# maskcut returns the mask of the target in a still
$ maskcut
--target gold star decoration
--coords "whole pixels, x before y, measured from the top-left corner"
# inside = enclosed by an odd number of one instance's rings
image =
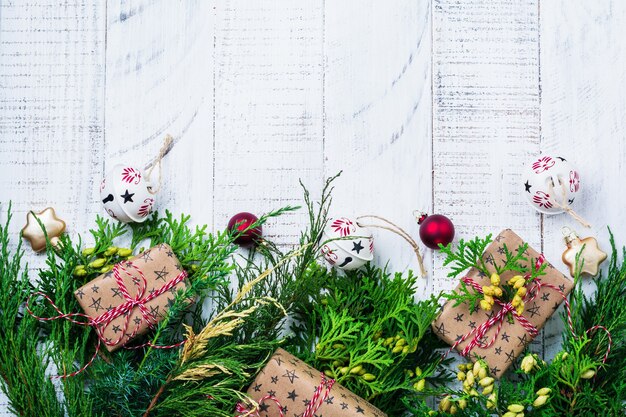
[[[563,252],[562,259],[563,261],[569,268],[571,276],[574,277],[576,269],[576,255],[582,250],[580,262],[583,262],[581,273],[586,273],[593,276],[598,274],[600,264],[607,258],[607,254],[599,248],[597,240],[592,237],[581,239],[576,236],[576,237],[567,242],[568,248]]]
[[[45,250],[46,246],[46,237],[42,228],[37,221],[37,218],[42,223],[50,241],[54,246],[58,241],[58,237],[65,231],[66,225],[64,221],[57,217],[55,211],[51,206],[38,213],[31,211],[27,214],[27,222],[25,226],[22,230],[22,236],[29,241],[34,251],[39,252]]]

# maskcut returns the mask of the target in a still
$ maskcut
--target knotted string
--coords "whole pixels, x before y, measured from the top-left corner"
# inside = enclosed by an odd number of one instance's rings
[[[154,315],[150,313],[145,304],[172,289],[186,278],[188,274],[184,270],[173,279],[157,290],[146,294],[147,282],[142,271],[131,262],[117,263],[113,269],[113,275],[125,302],[94,318],[82,313],[63,313],[47,294],[38,291],[31,294],[28,298],[26,304],[27,311],[35,318],[41,321],[51,321],[59,319],[64,319],[81,326],[93,327],[98,336],[96,348],[93,356],[82,368],[69,374],[58,375],[50,378],[64,378],[76,376],[88,368],[99,354],[101,343],[110,346],[117,346],[127,336],[131,341],[137,334],[143,321],[137,323],[130,335],[126,332],[130,323],[131,316],[130,312],[137,308],[145,321],[152,330],[157,323]],[[34,314],[29,306],[33,296],[42,296],[56,311],[59,315],[51,317],[40,317]],[[107,339],[104,334],[105,330],[113,321],[122,316],[126,317],[121,334],[116,340]],[[148,346],[158,349],[169,349],[181,346],[186,341],[182,341],[176,344],[163,346],[147,342],[141,345],[124,348],[131,349],[136,349]],[[135,298],[131,296],[121,275],[120,271],[130,278],[138,288]],[[128,271],[127,267],[132,268],[138,273],[139,279]]]
[[[555,194],[554,185],[552,181],[548,182],[549,195],[551,196],[550,201],[555,205],[566,212],[570,215],[583,226],[589,228],[592,226],[583,218],[571,208],[566,199],[567,192],[565,184],[563,181],[560,181],[561,185],[561,190],[562,202],[556,201]]]
[[[147,181],[150,182],[150,177],[154,169],[158,164],[159,170],[158,182],[156,187],[148,186],[148,191],[152,194],[156,194],[160,190],[162,183],[162,171],[161,164],[162,160],[165,156],[170,151],[173,146],[174,140],[171,135],[167,134],[165,138],[162,146],[157,157],[149,164],[145,168],[146,173],[145,176]]]
[[[314,393],[304,412],[300,417],[315,417],[315,414],[327,399],[335,382],[335,379],[327,379],[325,374],[321,373],[321,381]],[[258,406],[268,400],[270,400],[274,402],[278,408],[280,417],[285,417],[284,408],[278,399],[275,396],[267,395],[260,399],[257,406],[251,410],[248,410],[242,403],[238,403],[236,407],[236,417],[260,417]]]
[[[413,238],[404,230],[395,224],[388,220],[380,216],[374,215],[365,215],[357,217],[357,220],[365,218],[372,218],[377,219],[383,222],[388,224],[388,226],[382,225],[367,224],[363,224],[356,222],[362,227],[369,227],[378,228],[382,229],[387,230],[401,237],[409,243],[413,249],[417,258],[420,271],[422,277],[425,277],[427,273],[424,266],[423,259],[422,255],[420,251],[419,246]]]
[[[466,356],[477,346],[484,349],[491,347],[495,342],[500,332],[506,316],[509,312],[533,338],[538,334],[538,329],[523,316],[517,313],[511,302],[504,303],[497,299],[493,299],[501,308],[501,310],[479,326],[459,338],[443,356],[444,358],[453,350],[469,338],[472,337],[470,341],[459,354]],[[570,331],[575,338],[579,338],[574,329],[569,301],[563,291],[557,286],[541,281],[538,277],[532,281],[532,286],[523,299],[524,303],[532,302],[538,295],[542,288],[549,288],[555,291],[561,296],[564,301],[567,315],[567,320]],[[610,354],[612,343],[612,338],[610,332],[604,326],[596,325],[586,330],[586,334],[594,333],[597,330],[604,330],[608,337],[607,349],[602,361],[604,364]],[[461,280],[466,284],[469,285],[480,294],[483,294],[482,286],[469,277],[465,277]],[[483,342],[486,333],[497,324],[496,332],[488,343]],[[540,255],[535,264],[537,270],[546,261],[542,254]],[[526,279],[530,278],[530,274],[526,274],[524,278]]]

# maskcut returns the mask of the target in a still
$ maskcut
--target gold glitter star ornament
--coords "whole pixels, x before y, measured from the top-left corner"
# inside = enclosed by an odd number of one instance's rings
[[[46,237],[41,226],[37,221],[38,218],[45,229],[45,232],[53,245],[55,245],[60,235],[65,231],[66,225],[64,221],[57,217],[55,211],[51,206],[38,213],[34,213],[33,211],[29,211],[27,215],[27,222],[25,226],[22,230],[22,237],[29,241],[34,251],[40,252],[46,249]]]
[[[598,274],[600,264],[607,258],[607,254],[599,248],[597,240],[592,237],[588,237],[581,239],[574,231],[567,227],[563,227],[562,231],[567,248],[562,255],[562,260],[569,268],[571,276],[574,277],[576,270],[576,256],[582,250],[579,261],[583,263],[581,273],[585,273],[594,276]]]

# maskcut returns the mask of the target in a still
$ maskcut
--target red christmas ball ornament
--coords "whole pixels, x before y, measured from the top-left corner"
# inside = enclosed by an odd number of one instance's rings
[[[261,238],[262,232],[262,228],[260,225],[256,227],[250,228],[254,223],[258,221],[258,217],[251,213],[247,212],[242,212],[233,216],[228,223],[228,230],[232,232],[239,233],[234,242],[242,246],[254,244]]]
[[[439,249],[439,243],[445,246],[452,242],[455,234],[455,229],[453,224],[450,219],[443,215],[436,214],[432,215],[428,215],[423,213],[419,216],[418,223],[420,226],[419,232],[420,238],[425,245],[432,249]]]

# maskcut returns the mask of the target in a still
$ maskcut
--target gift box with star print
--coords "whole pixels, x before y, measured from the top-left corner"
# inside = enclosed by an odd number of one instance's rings
[[[285,416],[302,416],[321,382],[321,372],[315,369],[279,347],[268,363],[260,373],[247,391],[248,396],[258,403],[266,396],[272,396],[276,398],[282,407]],[[366,401],[335,382],[326,399],[315,413],[316,416],[333,417],[351,416],[360,417],[387,417],[384,413]],[[261,402],[258,409],[260,417],[280,417],[279,407],[275,402],[266,400]]]
[[[163,287],[170,281],[176,278],[184,269],[168,244],[160,244],[122,263],[126,272],[120,275],[130,296],[135,298],[139,289],[137,284],[141,279],[139,269],[146,281],[145,295],[153,293]],[[109,271],[93,280],[75,291],[75,295],[85,314],[92,318],[98,317],[127,301],[124,296],[114,276],[113,271]],[[119,343],[114,345],[104,344],[109,351],[113,351],[129,342],[133,333],[137,336],[145,333],[150,326],[141,313],[137,305],[131,311],[125,333],[122,337],[126,321],[126,315],[122,315],[112,320],[109,325],[101,328],[103,341],[110,343],[119,339]],[[178,291],[187,288],[184,280],[168,291],[144,303],[147,311],[156,323],[162,319],[173,302]]]
[[[500,378],[533,339],[517,320],[508,321],[506,317],[494,343],[486,349],[476,345],[467,356],[470,360],[484,359],[489,366],[492,377]],[[454,300],[450,300],[444,305],[440,315],[433,323],[432,327],[440,338],[451,345],[468,333],[488,320],[501,308],[496,304],[490,313],[477,308],[470,311],[470,306],[464,303],[454,307]],[[563,301],[563,297],[556,291],[550,288],[543,287],[533,301],[526,304],[523,315],[530,323],[540,330]],[[483,256],[486,266],[490,273],[495,272],[494,264],[503,265],[505,259],[504,244],[509,251],[514,252],[525,242],[509,228],[500,233],[487,248]],[[574,285],[573,281],[557,270],[546,260],[545,275],[538,277],[542,281],[556,286],[566,295],[570,293]],[[490,277],[473,268],[466,275],[480,285],[490,285]],[[540,254],[529,246],[525,254],[527,260],[523,267],[527,268],[539,258]],[[497,332],[497,323],[485,335],[483,342],[488,344]],[[512,271],[507,271],[500,275],[503,284],[518,273]],[[472,335],[456,347],[460,353],[468,344],[473,337]]]

